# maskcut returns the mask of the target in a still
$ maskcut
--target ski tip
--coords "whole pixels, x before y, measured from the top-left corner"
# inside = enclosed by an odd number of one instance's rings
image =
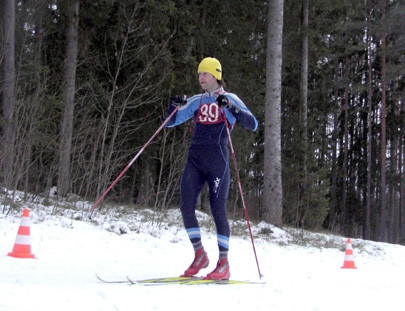
[[[128,283],[128,280],[109,280],[105,278],[100,276],[96,273],[95,274],[96,278],[100,281],[104,283]]]

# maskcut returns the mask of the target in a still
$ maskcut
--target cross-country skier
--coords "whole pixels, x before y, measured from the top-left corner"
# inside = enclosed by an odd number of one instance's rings
[[[171,98],[167,116],[180,105],[179,109],[166,126],[173,127],[193,118],[193,131],[186,164],[182,175],[180,187],[181,198],[180,207],[185,228],[195,252],[195,257],[192,263],[182,276],[194,276],[202,269],[208,267],[209,259],[202,245],[200,229],[196,216],[197,201],[205,183],[208,182],[210,206],[216,227],[219,252],[219,259],[215,269],[207,275],[205,279],[221,279],[226,280],[230,278],[230,270],[228,260],[230,229],[226,213],[226,201],[228,196],[230,181],[228,138],[224,120],[224,114],[231,131],[237,120],[245,128],[253,131],[257,129],[258,123],[255,117],[237,95],[225,91],[222,76],[222,68],[220,63],[216,58],[208,57],[202,60],[198,67],[199,82],[205,93],[195,95],[187,99],[184,95]]]

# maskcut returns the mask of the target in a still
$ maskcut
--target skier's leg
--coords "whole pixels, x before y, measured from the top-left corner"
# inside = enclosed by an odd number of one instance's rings
[[[230,226],[227,218],[226,201],[228,197],[230,181],[230,172],[228,162],[228,149],[220,148],[217,157],[217,161],[211,163],[212,168],[211,173],[208,178],[208,182],[210,191],[210,202],[211,210],[217,230],[217,240],[219,252],[219,259],[216,268],[206,276],[206,279],[230,279],[230,270],[228,260],[228,256],[230,232]]]
[[[204,249],[201,240],[200,228],[198,222],[195,211],[196,211],[197,200],[199,195],[202,190],[205,181],[204,177],[190,159],[189,156],[181,181],[181,202],[180,207],[184,224],[186,231],[195,251],[194,259],[191,265],[187,268],[182,276],[186,276],[187,277],[195,275],[202,269],[208,267],[209,261],[207,254]]]
[[[195,213],[197,204],[198,197],[203,187],[204,183],[204,179],[198,169],[188,161],[187,163],[181,179],[181,186],[180,190],[181,198],[180,208],[185,228],[190,240],[193,245],[195,250],[201,248],[201,237],[200,230],[197,218]]]
[[[216,226],[217,234],[217,239],[219,251],[219,258],[226,258],[229,248],[230,226],[227,217],[226,205],[226,201],[228,196],[230,180],[229,168],[225,168],[221,177],[217,177],[213,180],[210,179],[209,184],[213,184],[213,186],[210,186],[210,202],[211,210],[214,220]]]

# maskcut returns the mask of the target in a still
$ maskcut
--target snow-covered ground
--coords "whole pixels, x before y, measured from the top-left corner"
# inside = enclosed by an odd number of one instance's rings
[[[45,204],[40,198],[25,203],[17,197],[13,209],[8,212],[8,205],[0,205],[0,310],[32,311],[91,310],[268,310],[339,310],[404,310],[405,276],[405,247],[356,239],[352,239],[356,269],[341,269],[345,256],[346,238],[287,229],[281,230],[262,223],[253,226],[258,260],[265,284],[253,285],[174,285],[150,286],[102,283],[95,278],[95,273],[112,280],[125,279],[127,275],[135,279],[140,279],[180,275],[193,259],[193,252],[182,226],[180,214],[176,209],[162,213],[156,213],[150,210],[135,210],[124,213],[121,207],[100,211],[90,220],[81,221],[82,212],[88,210],[92,202],[75,201],[62,204],[51,200]],[[259,280],[255,258],[244,220],[233,222],[230,254],[231,278],[242,280]],[[7,255],[13,248],[24,207],[30,208],[31,247],[36,259],[18,259]],[[211,260],[209,267],[203,271],[208,274],[214,267],[218,256],[215,236],[210,215],[199,213],[199,218],[204,225],[203,242]],[[5,200],[1,195],[0,202]]]

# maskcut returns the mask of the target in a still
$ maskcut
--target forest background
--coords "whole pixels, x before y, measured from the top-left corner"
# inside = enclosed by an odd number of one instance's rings
[[[1,186],[47,196],[55,186],[61,199],[71,194],[94,200],[100,196],[163,122],[170,96],[181,94],[192,95],[200,92],[196,69],[202,58],[212,55],[221,61],[227,90],[238,94],[260,121],[259,130],[253,134],[236,126],[232,138],[250,217],[255,220],[273,221],[267,216],[264,187],[265,165],[269,155],[265,151],[266,105],[266,52],[274,47],[268,43],[269,8],[276,2],[283,6],[282,60],[280,116],[282,191],[282,224],[396,243],[405,243],[405,109],[404,104],[405,36],[404,28],[405,6],[403,0],[311,0],[230,0],[226,1],[190,0],[157,1],[124,0],[68,1],[46,0],[3,0],[1,4],[0,60],[2,68],[1,90]],[[172,129],[164,129],[135,162],[108,195],[107,200],[134,208],[147,207],[162,210],[179,206],[179,183],[189,143],[190,126],[186,124]],[[228,204],[229,216],[242,218],[243,208],[237,184],[233,176]],[[208,194],[204,190],[198,205],[203,210],[209,211]],[[8,39],[12,31],[15,42],[10,45]],[[14,18],[14,26],[10,28],[10,16]]]

